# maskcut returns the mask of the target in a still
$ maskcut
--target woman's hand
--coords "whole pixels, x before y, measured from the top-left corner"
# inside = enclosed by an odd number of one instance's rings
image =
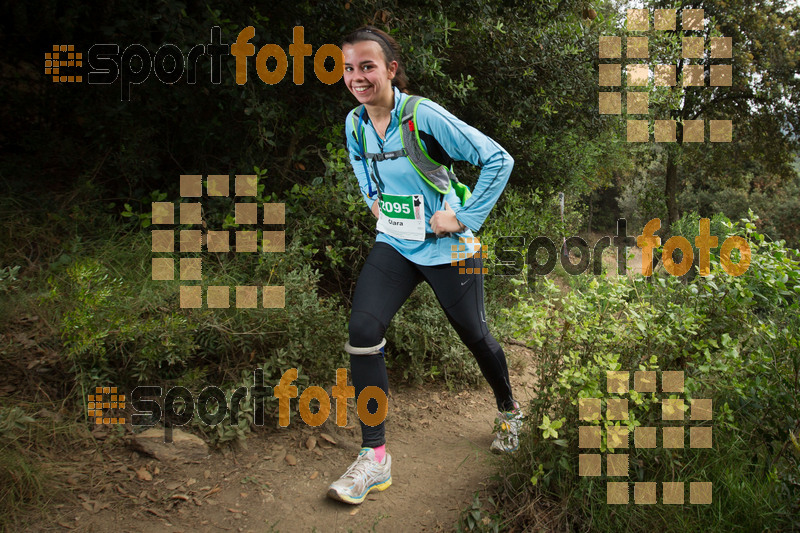
[[[445,210],[441,210],[434,213],[429,222],[433,232],[438,236],[442,236],[448,233],[463,232],[466,228],[456,217],[455,213],[446,201],[444,204]]]

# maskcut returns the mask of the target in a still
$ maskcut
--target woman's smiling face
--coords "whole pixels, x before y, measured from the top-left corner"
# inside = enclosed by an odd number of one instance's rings
[[[393,101],[392,83],[397,67],[397,62],[393,61],[387,66],[386,59],[380,45],[376,41],[366,40],[342,46],[345,61],[343,78],[347,87],[360,103],[371,105],[392,105]]]

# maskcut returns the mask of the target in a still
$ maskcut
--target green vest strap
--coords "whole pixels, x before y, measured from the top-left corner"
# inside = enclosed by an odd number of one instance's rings
[[[407,156],[412,166],[419,176],[432,188],[441,194],[446,194],[454,187],[463,206],[471,195],[469,188],[464,184],[459,182],[452,169],[433,160],[429,155],[419,135],[419,130],[416,123],[417,109],[420,103],[428,99],[414,95],[410,95],[404,100],[400,110],[401,122],[401,134],[402,150],[380,153],[367,153],[366,148],[366,143],[363,132],[361,115],[364,110],[363,104],[356,108],[353,114],[353,133],[360,150],[360,156],[364,159],[370,159],[377,161]]]

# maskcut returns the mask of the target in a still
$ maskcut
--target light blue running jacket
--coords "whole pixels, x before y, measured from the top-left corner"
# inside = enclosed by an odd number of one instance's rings
[[[457,219],[467,227],[466,231],[441,238],[428,238],[423,241],[401,239],[379,232],[375,241],[388,243],[406,258],[419,265],[438,265],[452,263],[454,246],[459,244],[459,237],[473,237],[472,231],[479,230],[505,187],[513,167],[514,160],[497,142],[454,116],[438,104],[426,99],[419,104],[415,124],[420,131],[430,133],[453,160],[465,161],[482,168],[471,196],[463,207],[453,187],[446,195],[442,195],[424,182],[414,169],[407,156],[376,162],[379,175],[384,187],[382,194],[401,195],[423,194],[426,232],[432,233],[429,221],[434,212],[444,209],[445,200],[454,211]],[[365,113],[363,122],[366,151],[370,153],[389,152],[402,149],[400,121],[400,105],[408,96],[394,87],[395,103],[385,141],[381,140]],[[376,199],[377,183],[367,175],[353,131],[353,109],[347,116],[345,128],[350,159],[366,203],[371,208]],[[466,244],[467,257],[477,252],[480,245]],[[372,174],[372,161],[367,161],[367,167]],[[368,195],[371,187],[374,196]]]

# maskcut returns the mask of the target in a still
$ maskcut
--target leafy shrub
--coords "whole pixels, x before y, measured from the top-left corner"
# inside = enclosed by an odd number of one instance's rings
[[[0,293],[9,293],[14,291],[19,280],[18,277],[20,266],[9,267],[11,266],[0,269]]]
[[[72,257],[65,268],[53,268],[49,280],[51,290],[42,302],[55,310],[67,360],[86,387],[111,379],[118,387],[145,383],[168,388],[177,384],[198,392],[211,383],[230,391],[251,379],[255,366],[263,369],[265,384],[275,384],[288,368],[297,368],[300,393],[309,384],[331,382],[337,368],[350,368],[343,347],[347,334],[349,297],[374,236],[374,220],[365,206],[355,180],[349,174],[345,151],[328,146],[327,171],[310,185],[294,185],[282,196],[267,193],[261,184],[256,202],[285,201],[287,217],[286,252],[278,254],[211,253],[203,255],[203,285],[284,285],[286,297],[285,309],[181,309],[178,303],[178,282],[150,280],[150,219],[145,212],[153,200],[167,200],[159,190],[147,196],[138,204],[124,206],[132,232],[91,247],[97,258]],[[417,380],[435,379],[440,374],[452,385],[474,380],[479,374],[471,355],[461,344],[428,287],[421,287],[396,319],[390,334],[390,366],[403,365],[405,378]],[[243,438],[252,427],[252,405],[242,405],[244,416],[234,428],[226,421],[214,428],[203,427],[196,418],[193,423],[217,443]],[[236,228],[231,206],[221,200],[203,211],[208,227]],[[266,399],[267,417],[276,415],[276,401]],[[179,262],[181,254],[160,254]]]
[[[681,531],[712,523],[723,529],[759,530],[797,527],[799,493],[797,435],[800,425],[799,386],[800,342],[797,312],[800,300],[800,267],[782,243],[768,243],[746,219],[744,233],[753,250],[749,271],[738,277],[729,276],[713,261],[711,276],[697,278],[685,285],[670,275],[646,284],[636,280],[592,278],[586,291],[573,290],[562,296],[549,279],[535,300],[518,293],[519,305],[510,312],[517,324],[517,335],[535,348],[540,374],[536,397],[528,407],[529,419],[521,451],[507,466],[505,489],[520,508],[537,495],[547,494],[568,511],[555,515],[553,527],[614,531],[622,529]],[[578,418],[578,398],[606,396],[606,371],[679,370],[685,373],[684,395],[635,392],[612,396],[627,399],[630,408],[628,421],[599,420],[599,426],[662,426],[660,400],[666,397],[705,398],[713,399],[713,450],[637,449],[631,460],[628,481],[712,481],[715,505],[659,506],[654,513],[639,506],[607,506],[605,478],[578,477],[578,453],[578,426],[587,424]],[[530,513],[518,526],[537,522]],[[600,452],[610,451],[604,435]],[[626,481],[625,477],[608,479]]]
[[[641,167],[636,170],[631,178],[622,185],[620,195],[617,199],[622,217],[627,220],[629,228],[642,228],[647,221],[656,218],[660,218],[662,222],[667,220],[667,213],[663,195],[665,184],[664,170],[666,162],[666,153],[662,147],[655,146],[653,158],[645,158],[641,160]]]
[[[547,197],[538,189],[532,191],[508,188],[501,197],[481,231],[481,240],[491,245],[499,236],[526,236],[526,243],[539,236],[547,236],[558,246],[563,236],[568,237],[577,234],[582,222],[582,215],[578,203],[580,199],[567,196],[565,203],[565,217],[563,223],[561,217],[558,196]]]
[[[501,515],[497,511],[498,507],[491,495],[486,497],[486,502],[496,513],[488,513],[479,493],[475,493],[471,506],[462,511],[457,526],[456,531],[460,533],[465,532],[477,532],[496,533],[501,530]]]
[[[126,381],[133,379],[141,380],[153,377],[158,371],[162,372],[186,365],[195,347],[192,338],[192,332],[196,326],[188,316],[176,310],[160,310],[153,313],[152,302],[137,300],[135,287],[121,278],[113,276],[109,268],[95,259],[83,259],[77,261],[68,268],[64,277],[50,277],[50,292],[45,301],[62,309],[60,328],[67,360],[72,363],[74,371],[82,376],[85,383],[106,381],[110,379]]]
[[[39,501],[44,493],[43,483],[44,475],[41,469],[37,465],[25,452],[22,445],[18,442],[21,434],[24,434],[35,421],[21,409],[17,407],[0,407],[0,530],[5,530],[6,525],[10,527],[21,506]]]
[[[750,209],[760,214],[760,218],[757,224],[758,231],[768,238],[775,240],[784,239],[790,247],[800,247],[800,223],[798,223],[797,214],[800,210],[800,173],[795,178],[781,185],[766,188],[757,185],[758,181],[754,179],[750,190],[723,188],[708,190],[701,189],[688,185],[679,195],[678,204],[688,211],[694,211],[702,213],[722,213],[733,221],[748,217]]]

